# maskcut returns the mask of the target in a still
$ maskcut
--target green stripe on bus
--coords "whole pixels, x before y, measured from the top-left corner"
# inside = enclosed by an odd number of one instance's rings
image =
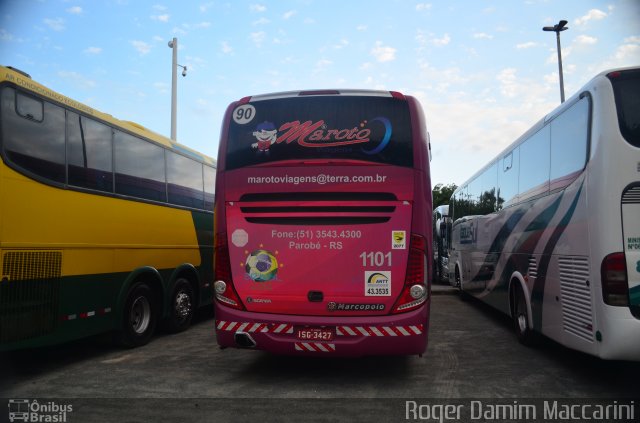
[[[640,305],[640,285],[633,287],[629,290],[630,305]]]

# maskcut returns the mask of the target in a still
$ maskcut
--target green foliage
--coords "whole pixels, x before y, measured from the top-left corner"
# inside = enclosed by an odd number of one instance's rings
[[[441,205],[449,204],[451,195],[457,189],[457,185],[453,183],[445,185],[443,184],[438,184],[434,187],[432,191],[433,199],[433,208],[437,207]]]

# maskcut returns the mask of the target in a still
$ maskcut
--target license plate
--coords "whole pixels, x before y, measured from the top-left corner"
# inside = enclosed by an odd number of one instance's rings
[[[330,341],[334,339],[335,335],[335,330],[326,328],[298,328],[296,331],[297,339],[301,340],[314,341]]]

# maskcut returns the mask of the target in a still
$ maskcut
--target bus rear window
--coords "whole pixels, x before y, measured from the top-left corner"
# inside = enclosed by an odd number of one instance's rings
[[[613,85],[620,131],[624,138],[631,144],[636,147],[640,147],[640,70],[612,72],[608,76]]]
[[[360,160],[409,167],[413,165],[411,124],[407,102],[392,97],[354,96],[313,96],[262,100],[240,105],[233,111],[227,143],[226,168],[232,169],[286,160],[340,159]]]

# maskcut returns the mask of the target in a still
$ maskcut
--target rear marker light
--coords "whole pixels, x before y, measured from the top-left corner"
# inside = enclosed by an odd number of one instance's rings
[[[603,299],[605,303],[611,306],[629,306],[629,294],[625,255],[621,252],[610,254],[603,259],[601,266],[601,280]]]
[[[306,90],[308,91],[303,91],[299,92],[298,96],[307,96],[326,95],[338,95],[341,93],[337,90]]]
[[[402,311],[417,307],[418,306],[422,304],[426,301],[426,295],[422,298],[412,302],[406,303],[397,307],[396,311]]]
[[[238,304],[234,301],[222,295],[216,294],[216,298],[221,302],[232,306],[237,306]]]

